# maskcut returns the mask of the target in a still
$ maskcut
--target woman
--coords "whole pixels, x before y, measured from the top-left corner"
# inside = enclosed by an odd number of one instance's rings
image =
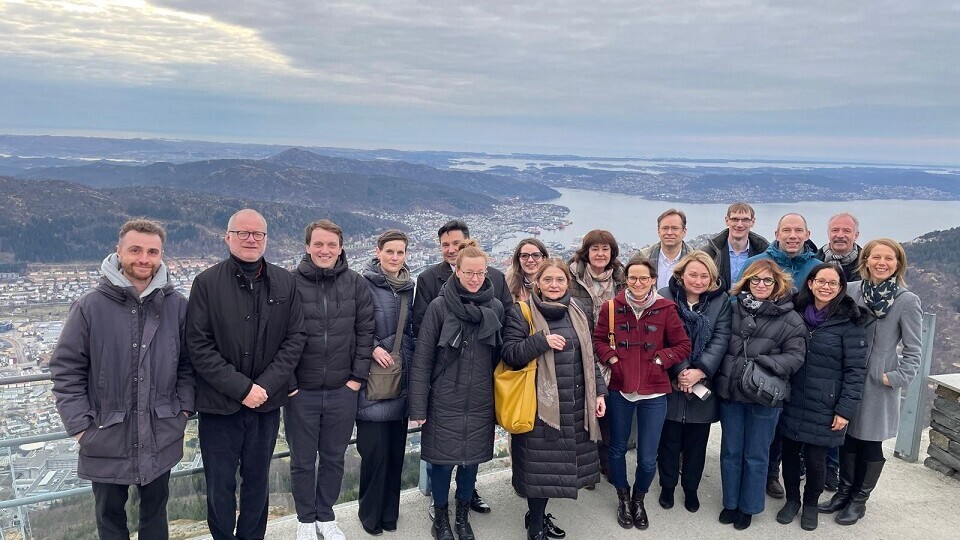
[[[570,275],[566,263],[557,258],[546,260],[534,278],[535,287],[528,301],[535,333],[529,334],[530,327],[518,304],[509,311],[503,334],[503,361],[515,369],[522,368],[535,358],[537,362],[537,416],[532,432],[511,435],[513,485],[517,492],[527,499],[529,511],[526,517],[528,540],[545,540],[549,529],[552,537],[561,537],[562,532],[545,512],[549,498],[577,498],[577,490],[599,482],[599,462],[595,443],[600,437],[597,419],[605,414],[606,386],[594,359],[591,334],[586,316],[569,294]]]
[[[520,241],[515,250],[510,268],[506,271],[505,276],[508,287],[513,297],[516,302],[525,301],[529,298],[534,282],[534,278],[543,263],[548,257],[548,252],[545,245],[539,240],[534,238],[527,238]]]
[[[666,413],[666,396],[672,389],[667,370],[687,358],[692,348],[675,304],[659,295],[656,289],[657,265],[644,258],[635,255],[626,265],[627,289],[601,307],[593,339],[598,361],[611,367],[608,401],[610,433],[609,446],[610,475],[619,499],[617,518],[621,527],[646,529],[649,524],[643,500],[656,472],[657,448]],[[637,467],[632,498],[627,477],[625,455],[635,413],[637,418]],[[614,310],[613,325],[611,329],[608,314],[610,309]],[[613,333],[615,348],[611,346],[609,333]]]
[[[494,439],[493,360],[499,357],[502,323],[504,314],[501,302],[494,297],[493,285],[487,277],[487,255],[470,238],[459,246],[455,274],[444,284],[440,294],[428,307],[420,327],[410,377],[410,417],[423,427],[421,438],[421,458],[433,465],[430,473],[435,510],[432,535],[439,540],[454,540],[449,520],[448,504],[451,475],[454,465],[460,465],[456,494],[456,531],[459,539],[474,539],[468,517],[479,463],[492,460]]]
[[[359,490],[359,517],[364,530],[373,536],[396,529],[399,510],[402,465],[404,461],[407,431],[407,389],[402,384],[400,396],[392,399],[368,400],[366,383],[359,393],[356,443],[361,459]],[[404,372],[408,372],[413,358],[415,337],[410,315],[413,301],[414,285],[405,262],[408,238],[402,231],[388,230],[378,237],[375,256],[363,270],[373,301],[375,325],[373,360],[383,368],[394,365],[395,361],[391,353],[397,350]]]
[[[681,362],[667,370],[675,391],[667,395],[667,413],[660,439],[657,459],[661,492],[658,503],[666,510],[674,506],[674,492],[679,480],[684,492],[684,507],[691,512],[697,512],[700,505],[697,492],[704,468],[707,444],[712,423],[719,421],[719,400],[712,394],[702,395],[703,389],[712,389],[711,379],[719,367],[726,352],[730,337],[731,305],[717,268],[711,257],[702,251],[696,250],[680,260],[674,270],[667,287],[658,291],[662,296],[676,302],[686,332],[691,342],[691,354]]]
[[[766,481],[770,447],[781,410],[782,401],[774,405],[757,403],[741,389],[741,377],[749,360],[775,376],[785,381],[802,366],[806,350],[806,329],[801,317],[793,308],[790,277],[772,259],[760,259],[749,265],[731,291],[733,297],[730,344],[715,380],[715,388],[721,399],[720,408],[722,433],[721,446],[721,475],[723,498],[719,521],[724,524],[733,523],[736,529],[743,530],[750,526],[753,516],[764,511]]]
[[[784,407],[779,427],[782,438],[782,460],[786,502],[777,515],[777,522],[790,524],[802,508],[801,527],[805,530],[815,530],[818,524],[818,499],[824,488],[827,449],[839,447],[843,442],[846,427],[858,414],[866,364],[865,334],[863,327],[866,315],[846,293],[847,283],[842,271],[832,263],[822,263],[812,269],[795,301],[795,309],[802,316],[809,334],[806,357],[802,366],[791,378],[791,397]],[[800,463],[806,466],[806,480],[802,501],[800,494]]]
[[[906,255],[901,245],[892,239],[883,238],[868,242],[861,251],[859,271],[863,279],[850,293],[851,297],[877,319],[866,325],[867,359],[866,376],[862,390],[861,410],[870,412],[851,420],[840,454],[840,486],[830,501],[820,506],[823,513],[839,512],[835,520],[842,525],[854,525],[865,513],[865,504],[877,483],[885,462],[882,451],[882,441],[896,436],[899,422],[900,390],[910,384],[918,370],[920,362],[922,313],[919,297],[905,289]]]

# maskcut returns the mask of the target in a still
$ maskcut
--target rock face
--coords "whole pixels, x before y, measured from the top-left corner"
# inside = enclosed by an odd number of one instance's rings
[[[960,393],[942,384],[937,387],[931,417],[930,444],[928,448],[928,458],[923,462],[927,467],[952,477],[960,470]]]

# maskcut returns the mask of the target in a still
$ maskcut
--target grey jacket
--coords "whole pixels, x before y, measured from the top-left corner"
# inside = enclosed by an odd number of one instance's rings
[[[903,291],[896,298],[887,315],[881,319],[877,319],[866,325],[867,355],[867,373],[863,384],[860,414],[850,422],[846,433],[860,440],[882,441],[896,436],[899,424],[901,388],[908,386],[920,368],[922,312],[919,298],[913,292]],[[861,306],[865,306],[860,285],[854,282],[848,289],[850,296]],[[891,387],[884,385],[882,381],[883,374],[887,374]],[[901,342],[903,347],[899,357],[897,349]]]
[[[97,482],[132,485],[149,483],[174,467],[183,455],[183,435],[187,417],[182,411],[194,411],[194,383],[191,366],[181,337],[184,330],[187,300],[168,283],[154,290],[141,301],[134,288],[118,286],[103,276],[99,285],[72,305],[50,362],[56,406],[68,435],[83,433],[79,441],[78,477]]]

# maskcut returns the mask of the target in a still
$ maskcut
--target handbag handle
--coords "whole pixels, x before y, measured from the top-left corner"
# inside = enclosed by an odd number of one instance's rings
[[[614,331],[615,327],[614,318],[614,302],[612,299],[607,302],[608,308],[608,333],[609,345],[615,352],[616,348],[615,332]]]
[[[400,311],[398,325],[393,350],[391,353],[393,356],[397,356],[400,350],[403,337],[403,331],[407,315],[408,296],[404,293],[401,297],[400,306]]]

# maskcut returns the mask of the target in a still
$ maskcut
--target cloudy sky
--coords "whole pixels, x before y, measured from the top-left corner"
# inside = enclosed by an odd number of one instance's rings
[[[785,0],[550,0],[546,1],[356,0],[0,0],[0,133],[47,133],[148,136],[378,148],[576,153],[580,155],[809,158],[959,164],[960,157],[960,5],[956,0],[891,1]]]

